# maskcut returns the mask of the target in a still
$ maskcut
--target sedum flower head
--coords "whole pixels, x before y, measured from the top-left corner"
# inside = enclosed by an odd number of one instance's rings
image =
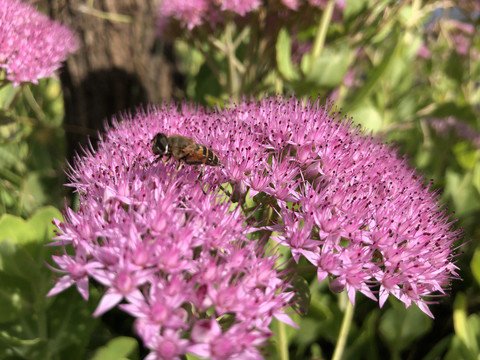
[[[151,149],[151,140],[157,132],[171,132],[177,122],[187,121],[183,114],[172,108],[163,107],[129,120],[125,118],[108,131],[105,140],[100,142],[96,151],[90,149],[77,159],[75,168],[71,169],[71,184],[79,192],[80,204],[78,211],[66,209],[64,222],[56,221],[59,232],[55,244],[74,250],[53,257],[56,267],[51,267],[62,275],[48,295],[53,295],[75,284],[83,298],[88,299],[88,283],[90,279],[105,286],[106,291],[93,315],[99,316],[116,306],[135,318],[135,329],[151,352],[147,359],[180,359],[187,353],[214,359],[241,358],[262,359],[258,349],[272,334],[268,327],[273,317],[295,326],[285,312],[294,294],[286,280],[287,274],[277,269],[277,256],[266,253],[258,241],[252,240],[250,235],[255,229],[251,226],[239,207],[235,208],[215,185],[225,181],[226,175],[218,168],[206,168],[203,177],[196,167],[187,166],[177,171],[175,162],[155,162]],[[205,121],[212,116],[203,114]],[[185,109],[187,114],[194,111]]]
[[[51,20],[46,16],[40,13],[29,5],[18,0],[1,0],[0,5],[0,66],[6,73],[6,78],[16,85],[23,82],[31,82],[36,83],[40,78],[53,76],[55,71],[59,68],[69,53],[75,51],[78,43],[70,29]]]
[[[294,262],[304,258],[316,267],[319,282],[328,277],[333,291],[346,291],[353,303],[357,292],[379,301],[381,307],[391,294],[409,306],[413,303],[429,315],[428,296],[443,294],[451,279],[457,277],[451,245],[460,236],[437,201],[437,196],[423,181],[392,149],[363,134],[341,115],[315,103],[303,103],[295,99],[271,98],[258,103],[245,101],[218,112],[187,106],[164,105],[132,118],[124,117],[110,129],[96,151],[88,150],[71,171],[71,182],[80,195],[80,207],[77,213],[67,208],[64,222],[56,221],[59,232],[56,244],[73,247],[75,254],[53,257],[59,272],[63,274],[49,294],[55,294],[74,284],[87,299],[89,278],[106,286],[106,292],[94,314],[98,316],[116,305],[136,318],[135,329],[152,352],[148,359],[180,358],[185,352],[216,359],[237,358],[262,358],[257,348],[271,336],[268,327],[272,317],[293,325],[284,310],[293,300],[284,273],[277,270],[275,257],[265,250],[263,234],[276,234],[272,240],[290,248]],[[185,165],[176,171],[177,160],[155,162],[150,140],[159,132],[184,135],[214,150],[222,163],[221,167],[200,167]],[[270,214],[267,219],[254,219],[251,208]]]

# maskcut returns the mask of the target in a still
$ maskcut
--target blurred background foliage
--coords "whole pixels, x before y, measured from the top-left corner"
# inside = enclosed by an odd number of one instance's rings
[[[303,21],[301,12],[268,24],[258,13],[252,14],[252,21],[230,21],[208,33],[205,28],[181,29],[171,39],[177,64],[186,81],[180,100],[191,100],[209,106],[228,106],[229,102],[244,96],[259,98],[272,94],[296,95],[320,99],[335,106],[384,141],[391,142],[426,179],[432,179],[442,201],[465,233],[466,244],[459,247],[457,264],[463,281],[452,282],[451,296],[440,298],[439,304],[431,306],[435,319],[430,319],[413,306],[406,310],[398,301],[391,300],[381,309],[370,300],[357,296],[354,318],[343,359],[480,359],[480,247],[480,6],[476,0],[455,4],[449,1],[427,1],[349,0],[341,12],[330,2]],[[54,235],[53,217],[60,219],[65,197],[65,161],[66,135],[61,82],[57,79],[42,79],[39,84],[5,85],[0,90],[0,359],[137,359],[145,355],[121,313],[108,314],[100,320],[90,316],[99,297],[92,288],[92,300],[85,304],[74,288],[47,300],[44,296],[52,286],[52,272],[45,266],[53,252],[45,245]],[[343,294],[332,294],[325,282],[318,284],[314,275],[305,276],[312,295],[307,316],[295,319],[301,326],[300,331],[275,323],[276,336],[287,336],[290,354],[291,359],[331,359],[347,301]],[[275,338],[266,351],[275,359],[280,357]]]
[[[63,169],[65,158],[65,133],[62,125],[64,116],[61,87],[57,79],[42,79],[38,85],[26,84],[14,87],[10,84],[0,89],[1,118],[0,133],[0,170],[1,174],[0,191],[0,212],[27,217],[40,207],[46,205],[53,205],[60,208],[63,202],[62,197],[64,193],[61,186],[65,181]]]

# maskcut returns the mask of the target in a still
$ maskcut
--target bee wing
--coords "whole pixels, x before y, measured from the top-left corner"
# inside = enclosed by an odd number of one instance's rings
[[[186,164],[193,165],[205,164],[207,165],[216,166],[220,165],[218,158],[214,152],[206,146],[196,143],[193,139],[178,135],[170,137],[171,151],[174,158],[184,161]]]
[[[202,164],[207,155],[207,149],[205,146],[201,146],[195,143],[193,143],[188,145],[182,149],[183,154],[182,158],[185,162],[185,163],[193,165],[198,164]]]
[[[202,151],[202,147],[195,143],[193,143],[188,145],[183,148],[183,152],[187,155],[192,155],[200,151],[200,152]]]

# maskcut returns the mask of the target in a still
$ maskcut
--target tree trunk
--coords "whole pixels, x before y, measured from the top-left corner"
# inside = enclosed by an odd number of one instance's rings
[[[60,74],[64,94],[66,118],[65,125],[68,146],[67,156],[70,161],[79,144],[85,144],[89,136],[95,142],[97,131],[113,114],[126,110],[133,110],[139,106],[171,99],[175,85],[173,80],[175,73],[175,67],[172,61],[171,47],[158,42],[155,37],[154,18],[156,11],[156,0],[99,0],[91,1],[91,7],[86,0],[48,0],[50,15],[55,19],[70,26],[78,36],[80,47],[76,53],[70,56]]]

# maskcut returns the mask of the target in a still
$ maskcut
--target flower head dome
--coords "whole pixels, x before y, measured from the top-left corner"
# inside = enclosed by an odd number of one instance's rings
[[[65,60],[68,54],[76,50],[77,42],[71,30],[40,13],[29,5],[18,0],[1,0],[0,5],[0,68],[5,69],[7,79],[16,85],[23,82],[30,82],[37,83],[38,79],[53,76],[55,71],[61,66],[61,62]]]
[[[278,270],[277,257],[266,251],[265,239],[257,234],[274,235],[273,240],[290,248],[293,260],[304,257],[316,267],[319,281],[328,277],[335,291],[347,291],[352,303],[358,291],[382,304],[391,294],[409,306],[414,303],[430,316],[426,296],[444,293],[444,289],[456,275],[451,244],[460,236],[437,201],[437,197],[392,149],[363,134],[330,108],[293,99],[269,98],[258,103],[245,101],[216,112],[189,106],[164,105],[129,118],[124,116],[108,131],[96,150],[86,150],[71,171],[71,185],[80,193],[79,211],[67,209],[64,222],[56,221],[60,232],[56,244],[74,248],[74,255],[55,256],[54,260],[63,276],[49,294],[55,294],[74,284],[87,299],[89,278],[106,286],[107,290],[94,315],[99,315],[116,305],[136,318],[136,329],[152,353],[150,359],[179,357],[188,352],[198,356],[219,359],[241,357],[262,358],[257,349],[270,335],[268,326],[273,316],[292,325],[285,311],[294,296],[285,273]],[[157,133],[182,135],[210,148],[219,156],[222,167],[178,165],[182,160],[157,161],[152,149],[152,140]],[[270,209],[268,221],[254,219],[253,209]],[[226,317],[230,319],[229,326],[219,322]]]

